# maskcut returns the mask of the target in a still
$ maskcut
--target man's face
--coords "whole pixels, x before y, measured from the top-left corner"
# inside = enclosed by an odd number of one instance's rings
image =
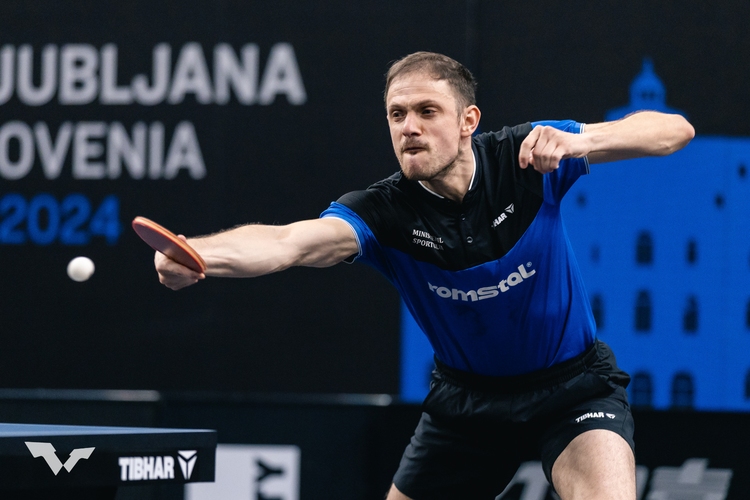
[[[387,94],[386,109],[393,147],[405,177],[414,180],[432,180],[450,171],[460,154],[461,130],[456,99],[450,86],[445,80],[436,80],[423,73],[410,73],[397,78],[392,82]]]

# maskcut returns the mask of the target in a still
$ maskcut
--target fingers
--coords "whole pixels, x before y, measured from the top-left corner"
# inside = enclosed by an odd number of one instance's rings
[[[524,169],[531,165],[540,173],[545,174],[556,170],[559,166],[560,161],[566,157],[569,149],[569,140],[571,135],[548,126],[536,126],[522,143],[519,152],[519,166]]]
[[[165,276],[160,274],[159,279],[160,283],[164,285],[168,288],[175,291],[185,288],[194,284],[200,280],[194,279],[187,279],[183,277],[175,278],[176,277]]]
[[[178,290],[194,284],[205,278],[205,274],[196,272],[170,259],[159,252],[155,252],[154,262],[156,271],[157,271],[160,283],[173,290]]]
[[[532,153],[539,136],[539,127],[535,127],[523,141],[519,149],[519,166],[523,169],[527,168],[529,164],[531,164],[533,160]]]
[[[201,274],[188,270],[189,274],[184,274],[181,272],[175,273],[161,269],[158,273],[160,283],[173,290],[178,290],[192,285],[205,278],[205,274]]]

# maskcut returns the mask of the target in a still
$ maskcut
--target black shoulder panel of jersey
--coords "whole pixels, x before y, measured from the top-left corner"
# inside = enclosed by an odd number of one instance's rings
[[[474,182],[461,203],[438,197],[424,188],[417,182],[408,180],[399,172],[370,186],[366,190],[347,193],[337,201],[359,215],[368,226],[381,245],[407,253],[417,260],[431,263],[445,270],[461,270],[500,258],[514,246],[534,219],[543,201],[542,176],[532,168],[522,169],[518,166],[518,148],[531,129],[530,123],[514,127],[506,127],[499,131],[477,135],[472,140],[477,167]]]

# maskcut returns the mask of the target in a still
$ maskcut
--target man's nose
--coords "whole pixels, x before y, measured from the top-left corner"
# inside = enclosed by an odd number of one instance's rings
[[[420,132],[419,122],[417,118],[414,113],[407,113],[404,119],[402,131],[402,134],[408,136],[418,135]]]

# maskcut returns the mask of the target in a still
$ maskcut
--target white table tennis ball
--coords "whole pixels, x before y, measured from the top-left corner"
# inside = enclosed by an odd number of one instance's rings
[[[84,256],[79,256],[70,261],[67,267],[67,275],[73,280],[77,282],[82,282],[88,280],[93,275],[95,268],[93,261],[89,258]]]

